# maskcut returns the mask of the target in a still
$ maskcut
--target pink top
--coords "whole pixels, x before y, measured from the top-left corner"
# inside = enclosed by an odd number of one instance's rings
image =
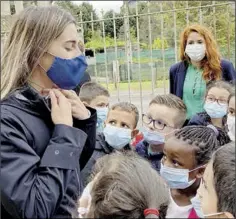
[[[199,218],[196,213],[194,209],[193,207],[188,217],[190,219],[196,218],[194,219]]]

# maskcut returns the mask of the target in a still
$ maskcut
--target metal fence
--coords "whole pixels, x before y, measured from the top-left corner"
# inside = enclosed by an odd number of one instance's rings
[[[208,21],[213,22],[213,33],[220,48],[222,56],[230,60],[235,64],[235,46],[231,43],[235,41],[235,33],[231,33],[227,32],[227,46],[221,47],[220,41],[217,37],[217,18],[215,12],[222,7],[227,5],[227,10],[223,12],[227,21],[226,29],[235,22],[235,17],[229,15],[235,3],[231,1],[218,3],[215,1],[211,1],[210,4],[202,6],[200,0],[198,6],[189,8],[187,0],[184,8],[175,8],[175,2],[172,2],[173,6],[171,10],[163,10],[161,1],[158,3],[160,8],[157,12],[150,9],[150,2],[147,2],[148,6],[147,13],[138,14],[138,4],[136,0],[136,14],[129,15],[129,3],[124,1],[125,13],[124,17],[115,17],[115,13],[112,18],[107,19],[93,20],[92,15],[90,21],[83,21],[81,14],[79,25],[84,34],[84,25],[91,24],[91,28],[92,36],[94,33],[94,25],[100,23],[102,28],[102,35],[104,44],[103,53],[97,53],[95,49],[91,48],[94,53],[94,57],[88,57],[89,67],[89,72],[96,82],[101,83],[108,88],[112,97],[112,102],[121,101],[130,101],[138,106],[141,114],[147,106],[152,97],[158,93],[168,93],[168,74],[170,66],[178,61],[179,43],[179,35],[184,27],[178,27],[178,13],[185,13],[186,25],[193,23],[199,23],[208,26]],[[159,27],[160,29],[161,49],[153,49],[152,44],[153,40],[152,35],[155,27],[153,27],[152,17],[158,15],[160,19]],[[140,25],[139,20],[143,17],[148,17],[148,29],[147,33],[148,39],[148,49],[141,49],[140,33],[145,30],[140,29]],[[114,44],[113,48],[106,48],[106,36],[104,22],[108,20],[113,20],[114,36]],[[117,45],[116,27],[116,20],[124,19],[125,45],[123,48]],[[174,44],[165,49],[164,41],[169,37],[165,30],[165,20],[167,14],[173,21],[173,26],[169,31]],[[136,19],[136,42],[132,42],[130,36],[129,21],[132,17]],[[213,10],[212,18],[207,18],[209,9]],[[194,17],[191,12],[198,11],[198,17]]]
[[[119,101],[129,101],[135,104],[139,109],[141,114],[148,105],[153,96],[159,93],[168,93],[168,74],[170,66],[178,61],[179,45],[179,35],[185,26],[192,23],[198,23],[213,27],[211,30],[215,37],[223,57],[229,59],[235,66],[235,31],[225,31],[227,34],[224,39],[218,37],[219,30],[218,29],[218,18],[215,12],[221,10],[225,20],[225,29],[229,30],[231,25],[235,26],[235,13],[231,16],[235,6],[235,1],[220,2],[216,1],[208,1],[207,5],[203,5],[199,0],[196,7],[189,7],[190,1],[184,1],[184,7],[180,8],[176,7],[176,2],[170,2],[171,8],[163,10],[163,1],[156,2],[158,5],[158,10],[150,7],[150,1],[146,2],[148,10],[144,13],[139,13],[138,6],[138,1],[132,4],[136,12],[135,14],[129,14],[129,7],[131,7],[128,1],[124,1],[124,16],[117,18],[114,13],[112,18],[104,19],[94,20],[92,14],[90,20],[86,21],[82,21],[82,14],[80,14],[78,25],[82,35],[84,35],[85,27],[89,26],[93,37],[95,34],[95,29],[96,25],[100,25],[103,42],[103,52],[97,52],[95,48],[87,48],[93,51],[94,56],[87,59],[89,64],[88,70],[94,80],[102,84],[107,87],[111,94],[111,103]],[[106,39],[105,22],[109,20],[113,22],[114,38],[113,36],[114,46],[106,48]],[[123,20],[124,24],[124,46],[119,46],[116,30],[117,20]],[[135,27],[136,31],[135,40],[131,39],[130,26],[131,19],[135,20]],[[161,44],[159,49],[153,48],[153,39],[158,36]],[[146,47],[142,47],[143,37],[143,31],[146,35]],[[185,23],[180,25],[180,14],[184,15]],[[171,19],[171,26],[166,26],[166,19]],[[146,19],[146,25],[141,25],[141,19]],[[1,44],[4,40],[4,36],[8,33],[2,33]],[[157,28],[159,33],[154,35]],[[158,23],[153,22],[154,17]],[[168,46],[164,45],[166,41]],[[224,44],[221,43],[226,40]]]

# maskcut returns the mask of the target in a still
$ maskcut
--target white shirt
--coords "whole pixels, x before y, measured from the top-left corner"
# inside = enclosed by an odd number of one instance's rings
[[[170,195],[170,203],[168,207],[167,212],[166,218],[188,218],[191,211],[193,207],[192,204],[185,206],[178,206]]]

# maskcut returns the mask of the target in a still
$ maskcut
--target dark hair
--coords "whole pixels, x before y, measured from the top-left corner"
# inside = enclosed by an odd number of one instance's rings
[[[208,82],[206,90],[206,92],[205,96],[207,96],[210,89],[214,87],[221,88],[225,89],[226,90],[231,94],[233,93],[233,88],[232,84],[231,84],[228,82],[221,80],[215,80],[217,81],[212,81]]]
[[[161,95],[158,95],[152,99],[149,105],[149,106],[153,104],[164,105],[170,108],[175,109],[179,111],[178,118],[176,118],[176,124],[174,125],[178,126],[178,128],[183,126],[183,125],[186,120],[187,110],[186,106],[183,101],[183,100],[176,96],[177,95],[169,94],[165,94]]]
[[[197,163],[197,165],[201,165],[205,164],[209,161],[211,157],[213,152],[219,148],[221,146],[230,142],[230,140],[228,136],[222,129],[212,126],[186,126],[181,129],[174,134],[176,138],[188,143],[190,145],[197,147],[197,149],[195,154]]]
[[[121,102],[117,103],[111,106],[110,110],[118,110],[116,109],[130,113],[133,113],[135,117],[135,122],[134,126],[136,129],[139,119],[139,112],[137,108],[134,104],[127,102]]]
[[[235,146],[232,142],[224,146],[217,151],[216,152],[213,157],[213,166],[214,184],[217,197],[218,200],[217,203],[218,212],[227,212],[231,213],[235,218],[236,216],[236,207],[235,209],[236,204],[235,187],[236,186],[235,181]]]
[[[83,84],[80,90],[79,96],[82,102],[83,101],[87,103],[90,104],[92,100],[99,96],[104,96],[109,97],[110,95],[107,89],[95,82],[87,82]]]
[[[89,218],[117,218],[121,219],[138,218],[145,218],[144,214],[144,210],[148,208],[155,208],[159,210],[159,218],[164,218],[166,207],[169,202],[169,194],[168,189],[163,180],[147,161],[143,159],[133,152],[129,152],[123,153],[117,152],[103,157],[103,162],[105,165],[99,167],[99,172],[94,180],[91,192],[92,199],[91,203],[90,210],[87,216]]]

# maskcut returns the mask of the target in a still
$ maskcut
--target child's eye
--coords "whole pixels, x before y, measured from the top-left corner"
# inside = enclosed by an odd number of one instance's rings
[[[178,167],[179,165],[179,164],[176,160],[172,160],[172,161],[174,165],[174,166]]]
[[[122,124],[122,128],[124,128],[129,129],[129,128],[126,124]]]
[[[109,121],[109,124],[114,125],[112,126],[116,125],[115,121]]]

